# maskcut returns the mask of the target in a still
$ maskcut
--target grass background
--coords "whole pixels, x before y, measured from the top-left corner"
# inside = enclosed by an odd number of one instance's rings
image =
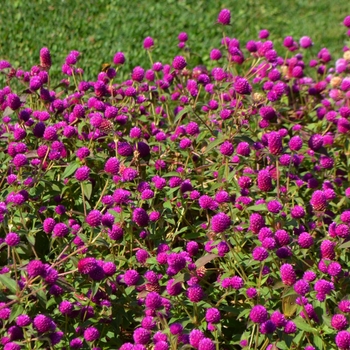
[[[271,32],[270,39],[274,41],[277,49],[281,47],[284,36],[291,35],[297,39],[304,35],[310,36],[315,43],[314,54],[322,47],[327,47],[339,56],[346,39],[346,28],[342,26],[342,21],[345,16],[350,14],[350,5],[348,0],[320,0],[316,1],[302,0],[229,0],[225,1],[209,0],[131,0],[127,1],[115,0],[37,0],[30,1],[15,0],[2,0],[0,8],[0,59],[6,59],[16,67],[20,66],[28,71],[31,66],[39,63],[39,49],[45,45],[50,49],[53,60],[52,75],[61,78],[60,70],[66,56],[71,50],[79,50],[82,54],[79,66],[84,67],[86,80],[95,79],[103,63],[111,62],[115,52],[123,51],[128,59],[122,71],[124,75],[137,65],[149,67],[149,60],[142,46],[143,40],[146,36],[151,36],[155,39],[156,47],[153,53],[153,58],[164,63],[170,62],[175,55],[180,54],[177,44],[177,34],[185,30],[189,36],[188,47],[190,48],[192,64],[208,63],[210,50],[215,47],[219,47],[222,34],[222,27],[215,24],[218,13],[223,7],[231,10],[231,26],[225,28],[226,36],[239,38],[243,47],[249,39],[257,39],[259,30],[265,28]]]

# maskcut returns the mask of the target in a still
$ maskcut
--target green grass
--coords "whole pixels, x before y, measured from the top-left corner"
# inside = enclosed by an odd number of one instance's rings
[[[327,47],[334,53],[339,53],[346,39],[346,30],[341,23],[344,17],[350,14],[349,0],[338,0],[336,7],[331,0],[321,0],[314,2],[307,0],[250,0],[246,1],[236,0],[219,1],[211,0],[145,0],[141,1],[131,0],[127,1],[87,0],[43,0],[25,1],[3,0],[0,9],[0,59],[7,59],[15,66],[20,66],[28,70],[33,65],[37,64],[40,47],[47,46],[51,51],[54,66],[51,73],[58,77],[65,57],[71,50],[77,50],[83,53],[80,65],[85,69],[86,75],[85,79],[94,79],[100,70],[102,64],[111,61],[115,52],[122,51],[126,54],[127,62],[124,72],[128,72],[136,65],[149,66],[149,60],[141,45],[145,36],[153,36],[157,46],[153,53],[154,59],[168,62],[181,51],[177,48],[177,34],[185,30],[189,35],[189,45],[194,64],[208,63],[210,49],[219,46],[223,28],[215,24],[217,15],[222,8],[230,8],[232,16],[232,25],[225,29],[226,35],[240,39],[243,47],[248,39],[257,39],[258,30],[265,28],[270,30],[272,40],[280,44],[285,36],[291,35],[298,39],[304,35],[310,36],[315,43],[314,54],[322,47]]]

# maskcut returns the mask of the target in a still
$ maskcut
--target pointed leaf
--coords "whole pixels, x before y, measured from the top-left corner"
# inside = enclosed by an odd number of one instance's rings
[[[62,176],[62,178],[66,178],[73,174],[79,167],[79,164],[74,162],[73,162],[69,164],[66,168]]]
[[[197,267],[198,268],[204,266],[209,262],[218,257],[220,256],[217,254],[208,254],[198,259],[195,263]]]
[[[0,283],[2,284],[13,293],[16,293],[17,289],[17,284],[15,280],[14,280],[6,274],[2,274],[1,276],[0,274]]]
[[[89,200],[91,198],[92,190],[92,184],[89,182],[83,182],[82,185],[84,192],[85,197]]]

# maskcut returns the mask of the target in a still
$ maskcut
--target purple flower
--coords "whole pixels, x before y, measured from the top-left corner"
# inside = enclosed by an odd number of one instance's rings
[[[342,331],[338,332],[335,338],[335,342],[339,349],[348,349],[350,346],[350,332],[349,332],[345,330],[340,330]]]
[[[250,312],[250,318],[254,323],[258,323],[260,324],[267,321],[268,317],[268,313],[265,307],[261,305],[257,305],[253,307]]]
[[[88,225],[92,227],[97,227],[101,224],[102,216],[101,212],[97,210],[91,210],[88,215],[87,215],[85,220]]]
[[[6,235],[5,240],[5,241],[7,245],[12,247],[18,245],[20,242],[20,238],[18,234],[14,232],[10,232]]]
[[[272,190],[273,188],[272,182],[272,178],[268,170],[264,169],[258,172],[257,183],[260,190],[264,192],[268,192]]]
[[[216,348],[215,344],[214,343],[211,339],[207,338],[202,338],[204,339],[201,339],[198,345],[198,350],[215,350]]]
[[[196,303],[202,300],[204,296],[204,293],[202,288],[198,285],[192,285],[194,286],[190,286],[187,290],[187,296],[190,301],[194,303]]]
[[[265,225],[265,220],[263,216],[258,213],[253,213],[252,215],[251,213],[250,219],[249,217],[250,223],[249,228],[254,234],[258,234],[261,228],[263,228]]]
[[[94,327],[90,326],[84,332],[84,339],[87,341],[92,342],[96,340],[100,337],[100,334],[98,330]]]
[[[269,255],[268,251],[265,248],[261,247],[255,247],[253,250],[252,255],[254,260],[259,261],[263,261],[267,259]]]
[[[130,269],[132,270],[127,270],[124,275],[124,282],[129,286],[136,285],[140,278],[140,277],[139,273],[135,270]]]
[[[206,310],[205,318],[207,322],[214,323],[219,323],[221,318],[219,309],[214,308],[210,308]]]
[[[205,337],[202,331],[195,329],[194,329],[190,332],[189,337],[189,342],[192,347],[197,348],[198,348],[199,344],[200,341],[205,338]]]
[[[246,95],[251,93],[252,92],[252,88],[248,81],[249,80],[247,80],[243,78],[237,78],[235,82],[234,83],[234,88],[237,93],[242,95]]]
[[[118,52],[114,55],[113,62],[116,65],[123,65],[125,62],[125,57],[123,52]]]
[[[336,314],[332,317],[331,322],[331,326],[335,329],[339,331],[346,329],[348,327],[348,323],[347,319],[344,315],[340,314]]]
[[[231,226],[232,222],[230,217],[224,213],[220,212],[212,217],[211,221],[211,225],[212,229],[215,233],[219,233],[223,232],[229,228]]]
[[[109,173],[113,175],[117,175],[119,171],[119,165],[120,163],[118,159],[114,157],[112,157],[107,160],[105,164],[104,169],[107,173]]]
[[[311,247],[314,243],[314,238],[309,234],[305,232],[304,232],[300,234],[298,238],[298,243],[302,249],[303,248],[306,249]]]
[[[33,260],[29,262],[27,266],[27,272],[29,277],[33,278],[37,276],[42,275],[44,274],[45,270],[44,264],[39,260]]]
[[[40,333],[44,333],[55,329],[55,326],[51,318],[47,316],[40,314],[36,316],[33,321],[34,328]]]
[[[288,264],[283,264],[280,269],[281,279],[282,279],[282,283],[288,286],[292,286],[296,281],[296,275],[292,265]]]
[[[224,10],[221,10],[218,16],[217,21],[220,24],[224,25],[228,25],[230,24],[231,16],[230,10],[226,9],[222,9]]]
[[[136,344],[141,344],[145,345],[146,344],[150,341],[151,337],[151,332],[148,330],[144,328],[140,327],[141,328],[136,329],[133,334],[133,338]]]
[[[326,209],[327,203],[327,199],[324,193],[324,191],[318,190],[317,190],[312,194],[310,202],[314,210],[319,211],[323,211]]]
[[[146,37],[143,42],[143,45],[144,49],[148,50],[149,49],[153,48],[154,44],[154,41],[152,37]]]
[[[133,212],[132,219],[138,226],[143,227],[147,226],[149,222],[149,217],[146,211],[142,208],[135,208]]]
[[[179,70],[183,70],[187,65],[187,63],[184,57],[182,56],[176,56],[173,60],[172,64],[174,68],[174,69]]]

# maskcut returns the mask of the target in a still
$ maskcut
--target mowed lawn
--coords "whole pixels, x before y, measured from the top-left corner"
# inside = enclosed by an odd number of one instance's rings
[[[155,61],[168,62],[181,51],[177,46],[177,35],[184,30],[189,36],[187,56],[191,56],[190,65],[208,63],[210,48],[219,47],[223,28],[215,24],[217,15],[222,8],[230,8],[232,15],[232,25],[224,29],[227,36],[240,39],[242,47],[249,40],[258,38],[259,30],[265,28],[271,32],[270,39],[274,41],[277,49],[281,49],[281,44],[285,36],[291,35],[297,39],[304,35],[310,36],[315,44],[312,54],[316,54],[320,48],[327,47],[339,56],[347,38],[345,29],[341,24],[344,17],[350,14],[350,5],[348,0],[339,0],[335,2],[328,0],[320,0],[316,2],[305,0],[290,1],[286,0],[250,0],[246,1],[236,0],[219,1],[211,0],[146,0],[142,1],[72,0],[37,0],[33,1],[3,0],[0,7],[0,59],[9,60],[13,65],[28,69],[33,65],[38,63],[38,55],[41,47],[46,46],[51,50],[54,65],[51,72],[56,77],[61,77],[60,70],[65,57],[72,49],[82,52],[80,65],[86,71],[85,80],[93,79],[100,70],[103,64],[111,61],[115,52],[123,50],[128,61],[120,73],[126,75],[136,64],[149,68],[149,59],[142,47],[143,38],[150,35],[155,39],[156,47],[152,54]]]

